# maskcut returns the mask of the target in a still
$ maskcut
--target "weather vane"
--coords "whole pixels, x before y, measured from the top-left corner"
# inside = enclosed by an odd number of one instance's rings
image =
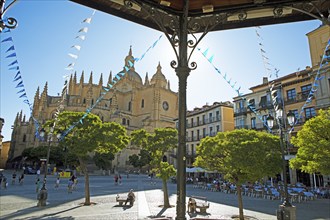
[[[0,33],[6,28],[12,29],[16,28],[17,24],[17,20],[16,19],[11,17],[7,18],[4,18],[4,15],[6,12],[17,0],[13,0],[5,9],[5,0],[0,0]]]

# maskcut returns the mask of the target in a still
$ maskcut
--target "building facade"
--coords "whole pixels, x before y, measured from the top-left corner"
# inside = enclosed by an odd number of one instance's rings
[[[107,122],[117,122],[126,127],[128,133],[137,129],[143,128],[150,132],[159,127],[175,127],[174,119],[177,118],[178,106],[178,95],[170,89],[170,84],[162,72],[160,63],[158,65],[155,72],[150,81],[147,74],[143,83],[141,76],[135,71],[134,65],[128,70],[123,78],[116,83],[114,83],[111,71],[106,84],[113,84],[113,87],[93,109],[91,112],[99,116],[102,121]],[[99,97],[103,89],[103,76],[101,74],[98,84],[93,84],[93,72],[89,76],[89,80],[85,84],[84,75],[83,71],[78,82],[76,73],[70,78],[63,110],[85,112],[88,107],[92,106]],[[9,156],[9,161],[19,157],[25,148],[38,146],[40,144],[34,135],[35,127],[31,117],[28,121],[21,111],[17,116],[13,126],[12,139]],[[49,119],[53,118],[62,96],[52,96],[48,94],[48,86],[47,82],[41,94],[38,88],[35,94],[32,115],[39,121],[41,125]],[[113,167],[119,170],[126,169],[129,164],[128,159],[130,154],[138,153],[139,149],[132,147],[128,147],[119,153],[113,161]],[[132,49],[130,48],[128,56],[124,60],[125,66],[130,66],[130,62],[134,64],[134,58],[132,54]]]
[[[205,105],[200,108],[197,107],[193,110],[187,112],[186,125],[187,125],[186,136],[186,163],[188,167],[192,167],[196,157],[196,149],[199,144],[201,140],[207,136],[215,136],[219,132],[229,131],[234,129],[233,111],[233,107],[232,103],[228,102],[215,102],[211,105]],[[176,119],[176,124],[178,127],[178,119]],[[174,156],[177,154],[174,152]]]
[[[274,109],[271,98],[270,89],[270,84],[274,85],[273,90],[277,91],[278,96],[277,100],[280,106],[283,108],[285,125],[286,130],[290,129],[286,119],[286,113],[291,111],[295,114],[297,122],[294,126],[294,130],[290,133],[285,132],[285,142],[288,151],[287,160],[295,156],[297,148],[290,143],[290,138],[297,135],[297,133],[307,120],[317,115],[318,109],[328,109],[330,105],[330,66],[324,62],[324,65],[320,66],[323,53],[329,53],[324,51],[328,41],[324,42],[324,38],[329,39],[330,35],[330,28],[327,26],[323,26],[307,34],[311,49],[312,67],[307,66],[304,70],[298,71],[276,79],[269,83],[267,77],[263,78],[262,84],[257,85],[250,88],[251,93],[238,97],[234,97],[234,110],[235,128],[238,129],[242,128],[268,131],[267,125],[265,125],[268,114],[275,116]],[[317,179],[314,175],[310,175],[299,170],[291,169],[287,164],[287,174],[289,182],[293,184],[300,181],[308,186],[322,186],[330,183],[330,176],[324,176],[318,175]],[[317,82],[317,90],[311,100],[307,100],[315,80],[316,75],[319,75]],[[278,127],[276,123],[272,130],[276,134]],[[251,110],[248,106],[253,106],[257,114]]]

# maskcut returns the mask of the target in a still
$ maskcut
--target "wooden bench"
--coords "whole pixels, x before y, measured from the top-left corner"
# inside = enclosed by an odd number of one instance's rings
[[[118,202],[120,206],[124,206],[122,205],[126,202],[127,198],[128,197],[124,198],[126,197],[122,197],[118,195],[117,194],[116,201],[117,202]],[[129,205],[132,206],[133,206],[134,202],[134,199],[133,201],[129,201]]]
[[[199,210],[199,214],[200,213],[206,214],[207,213],[207,209],[208,209],[210,205],[207,201],[207,198],[206,197],[196,196],[189,196],[194,199],[195,199],[196,203],[196,208],[200,209]]]

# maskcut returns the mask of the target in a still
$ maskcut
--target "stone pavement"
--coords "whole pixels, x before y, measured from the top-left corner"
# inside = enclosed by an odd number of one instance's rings
[[[168,183],[168,187],[170,198],[170,204],[174,206],[173,208],[164,209],[159,205],[163,205],[163,193],[161,189],[161,181],[156,179],[155,184],[151,184],[150,179],[145,175],[131,175],[128,179],[124,177],[122,185],[114,185],[112,176],[90,176],[91,201],[96,204],[87,207],[80,204],[84,202],[84,190],[83,177],[78,177],[79,181],[77,190],[70,194],[67,193],[66,188],[67,180],[61,180],[61,186],[59,190],[54,189],[55,177],[48,177],[47,187],[49,195],[48,204],[46,207],[36,207],[37,202],[36,197],[34,180],[36,176],[26,175],[26,180],[23,186],[17,185],[9,185],[7,189],[1,189],[0,204],[0,219],[22,219],[26,220],[39,219],[59,219],[67,220],[108,219],[115,220],[146,219],[168,217],[166,218],[175,219],[176,213],[176,184]],[[231,216],[238,214],[237,201],[237,196],[232,194],[227,194],[219,192],[212,192],[201,189],[194,189],[191,185],[187,185],[187,196],[191,195],[206,196],[210,202],[210,207],[206,215],[195,214],[191,216],[186,215],[187,219],[195,217],[201,217],[211,219],[231,219]],[[270,200],[247,197],[243,197],[244,209],[244,215],[253,217],[260,220],[276,220],[275,211],[281,202],[277,200]],[[319,199],[318,200],[305,202],[297,204],[297,220],[308,220],[312,219],[325,220],[330,220],[330,199]],[[136,201],[133,207],[123,207],[119,206],[115,199],[117,194],[126,195],[130,188],[134,189],[136,196]],[[10,174],[6,174],[9,181],[10,179]]]

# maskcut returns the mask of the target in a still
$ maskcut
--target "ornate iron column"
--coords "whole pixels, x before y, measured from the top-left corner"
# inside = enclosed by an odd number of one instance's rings
[[[184,4],[184,13],[180,16],[179,21],[179,30],[178,34],[179,40],[179,51],[178,66],[175,70],[178,77],[179,85],[179,104],[178,115],[179,120],[178,129],[179,139],[177,159],[177,205],[176,209],[177,215],[176,219],[181,220],[185,219],[186,209],[186,169],[186,122],[186,95],[187,79],[189,75],[190,71],[188,64],[188,25],[188,10],[189,0],[186,0]]]

